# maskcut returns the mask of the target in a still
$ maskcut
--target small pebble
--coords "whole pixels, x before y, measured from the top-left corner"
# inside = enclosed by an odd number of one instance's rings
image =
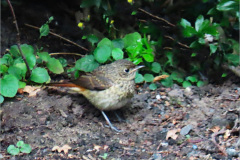
[[[190,123],[189,125],[186,126],[181,129],[180,134],[184,136],[185,135],[186,135],[190,132],[193,127]]]
[[[231,148],[227,148],[226,151],[229,156],[237,156],[239,154],[235,149]]]
[[[168,143],[167,142],[163,142],[162,141],[161,146],[166,147],[168,146]]]
[[[156,95],[156,99],[159,99],[157,100],[161,99],[161,96],[160,95]]]
[[[194,144],[192,147],[195,151],[198,147],[197,146],[197,145]]]

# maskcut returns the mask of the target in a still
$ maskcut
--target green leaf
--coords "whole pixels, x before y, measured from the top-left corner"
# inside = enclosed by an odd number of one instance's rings
[[[144,76],[143,78],[142,74],[137,73],[135,77],[135,83],[142,83],[144,80]]]
[[[59,74],[64,72],[62,64],[59,62],[60,61],[54,58],[50,58],[47,63],[46,65],[50,71],[56,74]]]
[[[168,59],[168,61],[172,67],[173,65],[173,53],[171,52],[166,52],[166,56]]]
[[[95,60],[93,55],[88,55],[82,58],[77,61],[76,60],[75,68],[82,71],[86,72],[90,72],[97,68],[99,65]]]
[[[58,59],[60,63],[61,63],[63,67],[65,67],[69,64],[67,64],[67,60],[61,57]]]
[[[221,77],[223,77],[223,78],[227,76],[227,73],[223,73]]]
[[[24,63],[18,63],[14,65],[21,70],[21,73],[20,75],[24,80],[26,75],[27,69],[26,64]]]
[[[137,13],[137,11],[132,11],[131,15],[136,15]]]
[[[116,40],[112,40],[112,44],[114,48],[118,48],[123,49],[124,47],[124,41],[121,39],[114,39]]]
[[[192,52],[191,57],[196,57],[197,55],[197,53],[193,53]]]
[[[152,90],[156,90],[157,89],[157,85],[155,83],[151,83],[149,86],[149,89]]]
[[[23,141],[18,141],[16,145],[16,146],[20,148],[21,147],[25,144],[24,143]]]
[[[191,81],[193,83],[198,81],[197,76],[189,76],[185,79]]]
[[[80,6],[82,8],[88,8],[94,6],[98,7],[99,9],[101,2],[101,0],[83,0]]]
[[[98,156],[104,159],[104,160],[107,159],[108,155],[108,153],[104,153],[104,155],[100,155]]]
[[[151,74],[145,74],[144,76],[144,80],[147,82],[152,82],[154,78],[155,77]]]
[[[52,16],[50,17],[49,18],[49,19],[47,23],[51,23],[54,19],[54,17]]]
[[[204,38],[199,38],[198,41],[200,44],[204,45],[206,43]]]
[[[22,78],[21,75],[21,69],[20,69],[15,66],[10,66],[8,70],[8,73],[15,76],[18,80]]]
[[[236,54],[226,54],[225,57],[229,62],[229,63],[235,65],[233,66],[238,66],[240,63],[240,56]]]
[[[18,82],[19,88],[24,88],[26,85],[26,83],[21,81]]]
[[[34,49],[31,45],[23,44],[20,46],[23,53],[25,57],[30,69],[33,69],[34,65],[35,67],[36,62],[36,58],[34,54]],[[11,47],[10,52],[10,53],[16,57],[20,57],[20,53],[16,45],[15,45]]]
[[[141,39],[141,35],[137,32],[133,32],[135,33],[127,34],[123,39],[124,43],[124,47],[127,48],[128,46],[139,45],[137,44],[142,44]]]
[[[189,47],[195,49],[199,49],[202,45],[197,41],[193,41],[190,45]]]
[[[7,147],[7,152],[12,155],[15,156],[13,155],[18,155],[20,152],[19,148],[17,148],[13,145],[9,145],[8,149]]]
[[[1,94],[0,96],[0,104],[2,104],[4,100],[4,98]]]
[[[124,57],[124,52],[119,48],[114,48],[112,51],[112,57],[116,60],[123,59]]]
[[[213,44],[209,44],[210,50],[210,54],[211,52],[210,56],[212,53],[215,53],[218,47],[218,46]]]
[[[191,37],[195,35],[197,33],[195,29],[191,26],[185,26],[187,27],[183,29],[183,36],[186,37]]]
[[[47,36],[49,33],[49,24],[45,23],[47,24],[43,24],[40,28],[39,30],[40,34],[40,38],[43,36]]]
[[[0,64],[0,74],[3,74],[7,72],[8,71],[8,67],[6,65],[2,64],[1,66]]]
[[[170,75],[168,78],[161,80],[161,84],[166,87],[171,87],[173,84],[173,80]]]
[[[204,20],[204,17],[201,15],[199,15],[195,23],[195,30],[198,32],[201,27]]]
[[[202,81],[198,81],[197,84],[198,87],[200,87],[204,85],[205,83]]]
[[[37,54],[42,60],[46,62],[51,58],[49,54],[47,53],[49,52],[37,52]]]
[[[96,35],[92,34],[87,36],[87,40],[92,44],[92,46],[99,41],[98,37]]]
[[[191,27],[191,23],[185,19],[182,18],[180,22],[180,25],[184,28],[188,27],[187,26]]]
[[[161,69],[161,65],[159,63],[155,62],[154,61],[151,65],[151,70],[156,73],[159,73]]]
[[[142,45],[134,45],[132,46],[128,46],[126,49],[130,58],[135,59],[140,53],[142,49]]]
[[[180,72],[172,72],[171,75],[172,79],[178,82],[178,83],[182,83],[183,81],[184,74]]]
[[[97,46],[99,47],[106,46],[110,46],[108,47],[112,48],[112,41],[107,38],[103,38],[98,44]]]
[[[1,58],[0,59],[0,65],[4,64],[9,65],[13,62],[13,59],[11,55],[10,54],[6,54]]]
[[[20,149],[21,152],[24,153],[30,153],[32,150],[31,146],[28,144],[23,144]]]
[[[226,11],[235,10],[236,9],[238,5],[237,2],[233,1],[229,0],[231,1],[227,0],[229,1],[224,0],[226,1],[222,1],[217,5],[216,9],[220,11]]]
[[[47,82],[50,78],[48,73],[46,69],[44,68],[42,68],[38,67],[34,69],[33,68],[32,73],[30,78],[32,82],[33,81],[37,83],[42,83]]]
[[[153,62],[154,61],[154,57],[153,54],[144,54],[142,55],[145,61],[146,60],[148,62]]]
[[[11,75],[6,75],[1,79],[0,79],[1,95],[3,95],[5,97],[14,97],[16,95],[18,88],[18,80],[15,76],[10,74]]]
[[[184,81],[182,85],[183,85],[184,89],[185,88],[192,86],[192,84],[188,81]]]
[[[136,66],[137,65],[142,62],[143,62],[142,58],[137,58],[133,60],[133,62]]]
[[[94,53],[93,53],[96,60],[100,63],[104,63],[110,58],[111,54],[111,48],[107,45],[102,45],[104,46],[97,47],[94,51]]]

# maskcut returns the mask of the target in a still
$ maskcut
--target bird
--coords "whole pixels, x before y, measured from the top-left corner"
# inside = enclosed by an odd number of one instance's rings
[[[73,91],[83,95],[95,107],[100,110],[106,121],[112,130],[119,132],[121,131],[115,127],[114,127],[107,116],[104,111],[108,111],[115,110],[119,109],[127,105],[135,93],[135,83],[134,81],[136,73],[139,69],[145,67],[142,65],[137,66],[132,62],[126,59],[122,59],[116,61],[109,64],[102,65],[97,68],[91,72],[81,76],[75,80],[67,82],[55,83],[49,83],[48,86],[67,87]]]

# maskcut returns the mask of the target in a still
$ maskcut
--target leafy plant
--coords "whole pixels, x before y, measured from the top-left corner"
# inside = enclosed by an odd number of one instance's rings
[[[16,145],[17,146],[11,145],[9,145],[8,149],[7,147],[7,152],[12,155],[14,156],[19,154],[20,152],[29,154],[30,152],[31,154],[32,149],[30,145],[28,144],[26,144],[22,141],[18,141]]]
[[[39,32],[40,30],[40,38],[43,36],[47,36],[49,33],[49,25],[54,18],[52,15],[47,22],[43,25],[41,26]]]

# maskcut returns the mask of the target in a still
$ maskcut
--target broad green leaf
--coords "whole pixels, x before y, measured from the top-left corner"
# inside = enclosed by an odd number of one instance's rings
[[[137,13],[137,11],[132,11],[131,15],[136,15]]]
[[[119,48],[114,48],[112,51],[112,57],[116,60],[123,59],[124,57],[124,52]]]
[[[111,49],[113,45],[112,46],[112,41],[107,38],[103,38],[98,44],[97,46],[100,47],[105,46],[109,46]]]
[[[23,144],[20,149],[21,152],[24,153],[30,153],[32,150],[31,146],[28,144]]]
[[[183,29],[183,36],[186,37],[191,37],[195,35],[197,33],[195,29],[191,26],[185,26],[187,27]]]
[[[56,74],[59,74],[64,72],[62,65],[59,61],[60,60],[58,60],[54,58],[50,58],[49,60],[48,58],[48,61],[46,65],[50,71]]]
[[[42,60],[46,62],[51,58],[49,54],[47,53],[49,52],[38,52],[37,54]]]
[[[154,61],[151,65],[151,70],[156,73],[159,73],[161,69],[161,65],[159,63],[155,62]]]
[[[25,144],[24,143],[23,141],[18,141],[16,145],[16,146],[20,148],[21,147]]]
[[[15,66],[21,70],[21,73],[20,75],[24,80],[26,75],[27,69],[26,64],[24,63],[18,63],[13,66]]]
[[[189,76],[185,79],[191,81],[193,83],[198,81],[197,76]]]
[[[18,155],[20,152],[19,148],[17,148],[13,145],[9,145],[8,149],[7,147],[7,152],[12,155],[15,156],[13,155]]]
[[[31,81],[33,81],[37,83],[42,83],[47,82],[50,78],[48,73],[46,69],[44,68],[36,67],[38,68],[34,68],[32,71],[32,73],[30,77]]]
[[[87,40],[92,44],[92,46],[99,41],[98,37],[96,35],[92,34],[87,36]]]
[[[4,64],[9,65],[13,62],[13,59],[11,55],[9,54],[5,54],[5,56],[4,54],[2,58],[0,58],[0,65]]]
[[[99,9],[101,2],[101,0],[83,0],[81,3],[80,7],[83,8],[88,8],[94,6],[98,7]]]
[[[1,94],[0,96],[0,104],[3,103],[4,99],[4,98]]]
[[[202,81],[198,81],[197,84],[198,87],[200,87],[204,85],[205,83]]]
[[[155,77],[151,74],[145,74],[144,76],[144,80],[147,82],[152,82],[154,78]]]
[[[204,45],[206,43],[204,38],[199,38],[198,41],[200,44]]]
[[[184,81],[182,85],[185,89],[186,88],[192,86],[192,84],[188,81]]]
[[[25,57],[30,69],[33,69],[34,65],[35,67],[36,62],[36,58],[34,54],[34,48],[30,45],[24,44],[20,46],[23,53]],[[20,57],[20,53],[17,47],[17,45],[15,45],[10,48],[10,52],[13,56],[14,54],[14,57]]]
[[[155,83],[151,83],[149,86],[149,89],[152,90],[156,90],[157,89],[157,85]]]
[[[67,64],[67,60],[64,58],[60,57],[59,59],[58,57],[59,62],[61,63],[63,67],[65,67],[69,64]]]
[[[8,71],[8,67],[6,65],[2,64],[1,66],[0,64],[0,74],[3,74],[7,72]]]
[[[133,60],[133,63],[136,65],[141,64],[139,63],[143,62],[142,58],[137,58]]]
[[[154,61],[154,57],[153,54],[144,54],[142,55],[145,61],[146,60],[148,62],[153,62]]]
[[[166,56],[168,59],[168,61],[172,67],[173,65],[173,53],[171,52],[166,52]]]
[[[166,87],[171,87],[173,84],[173,80],[170,75],[168,78],[161,80],[161,84]],[[164,74],[164,73],[163,72],[163,74]]]
[[[144,76],[143,78],[142,74],[137,73],[135,77],[135,83],[142,83],[144,80]]]
[[[191,23],[185,19],[182,18],[180,22],[180,25],[185,28],[188,26],[190,27],[191,25]]]
[[[26,85],[26,83],[21,81],[19,81],[18,84],[19,84],[19,88],[24,88]]]
[[[10,75],[6,75],[1,79],[0,79],[1,95],[3,95],[5,97],[14,97],[16,95],[18,88],[18,80],[14,75],[8,74]]]
[[[137,32],[133,32],[135,33],[127,34],[123,39],[124,43],[124,47],[127,48],[129,46],[138,45],[139,43],[142,44],[141,39],[141,35]]]
[[[43,24],[40,28],[39,30],[40,34],[40,38],[43,36],[47,36],[49,33],[49,24],[45,23],[47,24]]]
[[[114,48],[118,48],[123,49],[124,47],[124,41],[121,39],[114,39],[116,40],[112,40],[112,44]]]
[[[193,53],[192,52],[191,57],[196,57],[197,55],[197,53]]]
[[[111,48],[107,45],[102,45],[104,46],[97,47],[94,51],[94,53],[93,53],[96,60],[97,61],[100,63],[104,63],[110,58],[111,54]]]
[[[178,83],[182,83],[183,81],[184,74],[180,72],[172,72],[171,75],[172,79],[178,82]]]
[[[198,49],[202,46],[198,41],[198,40],[194,41],[190,44],[190,46],[189,47],[194,49]]]
[[[240,63],[240,56],[237,54],[226,54],[225,57],[229,62],[229,63],[235,65],[233,66],[238,66]]]
[[[8,73],[15,76],[19,81],[22,77],[21,74],[21,69],[15,66],[10,66],[8,70]]]
[[[90,72],[97,68],[99,65],[95,60],[93,55],[88,55],[82,58],[77,61],[76,62],[75,67],[78,71],[79,70],[86,72]]]
[[[210,54],[215,53],[218,47],[218,46],[213,44],[209,44],[210,50]]]
[[[131,45],[133,46],[128,46],[126,49],[130,58],[134,59],[139,55],[141,50],[142,50],[142,45]]]
[[[227,73],[223,73],[221,77],[223,77],[223,78],[227,76]]]
[[[195,23],[195,30],[198,32],[202,25],[204,20],[204,17],[201,15],[199,15]]]
[[[237,8],[239,4],[238,5],[237,2],[233,1],[229,0],[227,1],[222,1],[217,5],[216,9],[220,11],[228,11],[237,9]],[[239,3],[239,0],[238,2]]]

